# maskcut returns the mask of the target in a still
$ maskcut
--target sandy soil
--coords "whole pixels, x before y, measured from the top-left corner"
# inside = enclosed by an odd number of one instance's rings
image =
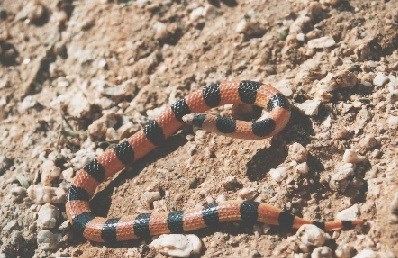
[[[275,85],[293,104],[293,116],[286,129],[274,140],[254,141],[236,140],[186,127],[161,147],[102,187],[91,203],[96,214],[111,217],[147,210],[165,211],[194,208],[216,200],[248,199],[267,202],[306,218],[332,220],[340,213],[369,220],[366,226],[352,230],[333,233],[323,246],[332,252],[316,256],[314,247],[304,251],[298,247],[295,232],[283,232],[279,229],[258,224],[251,229],[236,223],[194,232],[204,243],[199,257],[355,257],[398,257],[398,137],[398,1],[344,1],[332,0],[310,1],[206,0],[194,1],[108,1],[104,0],[86,1],[60,0],[22,1],[0,0],[0,229],[0,257],[47,257],[51,256],[96,257],[165,257],[149,245],[150,239],[106,246],[86,241],[73,234],[67,222],[63,194],[52,204],[59,213],[48,230],[39,223],[44,204],[35,203],[27,190],[31,185],[46,185],[66,189],[75,170],[109,146],[139,130],[148,120],[154,118],[180,97],[211,83],[232,78],[257,80]],[[160,192],[161,199],[148,203],[144,192]],[[269,171],[274,168],[287,171],[280,181]],[[213,111],[229,115],[232,107],[224,106]],[[348,247],[349,255],[341,256],[338,250]],[[346,158],[350,150],[360,158]],[[231,175],[239,183],[230,188]],[[301,160],[296,157],[301,152],[309,153]],[[372,256],[364,256],[363,250],[369,250]]]

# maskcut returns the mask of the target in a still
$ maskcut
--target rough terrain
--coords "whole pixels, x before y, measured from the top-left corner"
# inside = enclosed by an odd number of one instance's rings
[[[73,233],[67,221],[64,204],[65,191],[75,171],[106,148],[137,131],[180,97],[211,83],[232,78],[256,80],[272,84],[288,97],[293,106],[293,116],[286,129],[271,141],[246,141],[227,138],[186,127],[163,146],[100,188],[92,203],[93,209],[100,215],[111,217],[151,210],[161,211],[199,208],[208,203],[237,199],[264,201],[309,219],[362,218],[369,221],[365,226],[347,231],[328,233],[311,231],[316,235],[313,242],[301,238],[309,232],[282,232],[279,228],[257,224],[251,229],[234,222],[194,233],[204,243],[196,257],[398,257],[398,0],[372,1],[346,0],[294,1],[222,0],[179,1],[163,0],[112,1],[34,0],[24,1],[0,0],[0,257],[165,257],[151,244],[152,238],[107,246],[88,242]],[[213,111],[222,114],[231,114],[231,106],[224,106]]]

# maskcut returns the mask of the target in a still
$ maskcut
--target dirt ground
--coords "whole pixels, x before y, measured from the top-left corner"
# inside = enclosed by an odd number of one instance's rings
[[[132,241],[108,246],[86,241],[75,235],[68,224],[65,211],[65,191],[75,171],[106,148],[140,129],[178,99],[211,83],[233,78],[255,80],[274,85],[291,101],[293,111],[291,120],[285,130],[272,140],[253,141],[232,139],[186,126],[164,145],[101,187],[91,202],[92,208],[98,215],[113,217],[149,210],[164,211],[193,209],[215,201],[240,199],[267,202],[306,218],[332,220],[339,216],[369,220],[366,225],[352,230],[329,233],[330,239],[320,245],[301,249],[295,232],[283,232],[278,227],[256,224],[252,229],[236,223],[224,224],[220,227],[193,232],[203,243],[200,253],[192,256],[204,257],[398,257],[398,0],[371,1],[323,0],[318,1],[200,0],[75,1],[71,0],[0,0],[0,238],[0,257],[166,257],[157,250],[149,246],[151,239]],[[32,185],[54,187],[60,191],[51,198],[52,205],[45,205],[32,197]],[[211,112],[229,114],[232,106],[226,105]],[[145,193],[160,192],[160,199],[148,201]],[[50,216],[47,227],[42,225],[43,217]]]

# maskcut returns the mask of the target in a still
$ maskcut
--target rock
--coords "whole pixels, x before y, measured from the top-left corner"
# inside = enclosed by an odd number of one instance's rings
[[[381,258],[376,252],[370,249],[366,249],[368,248],[361,250],[358,254],[353,257],[354,258]]]
[[[289,156],[290,156],[292,160],[299,162],[299,163],[304,162],[307,160],[308,152],[302,144],[295,142],[293,144],[289,146],[288,150]]]
[[[256,35],[261,34],[265,32],[265,28],[264,28],[257,22],[253,22],[249,21],[246,19],[241,19],[241,21],[237,24],[236,28],[236,32],[243,34],[246,36]]]
[[[381,189],[380,184],[380,180],[376,178],[372,178],[367,180],[368,186],[368,196],[371,197],[373,197],[372,196],[377,198],[380,194]]]
[[[393,200],[391,204],[391,212],[397,216],[398,216],[398,193],[397,191],[394,195]]]
[[[321,101],[319,100],[306,100],[305,102],[300,104],[296,104],[296,107],[300,109],[302,111],[307,115],[310,116],[314,116],[318,114],[319,106],[321,105]]]
[[[242,185],[237,179],[235,176],[227,176],[223,184],[224,189],[228,191],[233,191],[237,189],[242,187]]]
[[[159,192],[158,191],[154,191],[152,192],[144,192],[141,196],[141,202],[146,209],[150,209],[151,208],[154,201],[157,201],[161,199],[161,196]]]
[[[346,209],[341,211],[336,214],[336,219],[341,220],[355,220],[359,218],[360,213],[358,204],[354,204],[354,205]]]
[[[131,96],[136,94],[137,90],[136,84],[131,80],[126,80],[123,84],[116,86],[104,86],[104,88],[103,89],[99,88],[98,89],[103,95],[108,96]]]
[[[286,79],[282,79],[275,84],[275,88],[277,88],[277,90],[285,96],[291,96],[293,95],[292,86],[290,80]]]
[[[311,40],[307,42],[307,45],[309,49],[317,49],[330,48],[334,46],[336,42],[335,42],[333,38],[329,36],[325,36],[323,37]]]
[[[375,148],[377,146],[378,142],[374,136],[372,135],[368,135],[364,137],[366,138],[361,139],[358,144],[359,146],[360,152],[361,154],[365,154],[368,150]]]
[[[27,190],[28,195],[32,202],[37,204],[52,203],[65,203],[66,201],[66,192],[64,188],[36,185],[31,185]]]
[[[389,80],[387,76],[382,72],[378,72],[376,76],[373,80],[373,84],[378,87],[381,87],[385,85],[386,83],[387,85],[388,80]]]
[[[295,241],[297,245],[301,250],[305,252],[309,252],[310,248],[315,247],[321,247],[324,243],[326,240],[331,239],[330,235],[326,233],[322,230],[316,226],[311,224],[305,224],[300,227],[297,231],[295,235]]]
[[[311,254],[311,258],[333,258],[333,251],[329,247],[323,246],[325,247],[319,247],[315,248]]]
[[[204,11],[204,7],[202,6],[198,6],[200,7],[195,8],[191,13],[189,17],[190,17],[190,20],[194,22],[198,20],[203,17]]]
[[[51,186],[52,182],[57,179],[59,178],[61,172],[60,168],[56,167],[53,161],[49,160],[47,160],[43,162],[41,166],[41,181],[42,185]]]
[[[244,200],[254,200],[258,195],[258,191],[254,188],[242,188],[239,192],[238,194],[241,199]]]
[[[46,17],[47,14],[48,16],[47,9],[39,2],[41,1],[29,1],[28,3],[24,5],[23,9],[15,15],[14,20],[17,21],[28,19],[34,23],[42,23]]]
[[[368,159],[365,157],[361,156],[355,151],[351,149],[346,149],[343,155],[342,161],[346,163],[350,163],[355,164],[366,161]]]
[[[5,226],[4,226],[2,230],[5,231],[11,231],[16,229],[17,226],[18,228],[18,224],[17,220],[12,220],[8,222],[7,222]]]
[[[149,245],[152,248],[154,248],[164,255],[176,257],[190,257],[191,255],[195,255],[200,253],[202,249],[202,243],[200,239],[196,235],[190,234],[186,235],[178,234],[171,234],[167,235],[163,234],[165,235],[160,235],[158,239],[153,240]]]
[[[46,203],[40,207],[40,209],[38,213],[38,220],[37,222],[39,227],[43,229],[51,229],[55,227],[59,216],[59,209],[55,206],[48,203]]]
[[[57,249],[59,244],[60,239],[61,241],[62,235],[59,233],[54,233],[49,230],[42,230],[38,232],[37,238],[37,242],[40,249],[45,250],[50,250]]]
[[[335,254],[337,258],[351,258],[351,254],[352,248],[346,244],[342,244],[337,247],[335,251]]]
[[[71,96],[69,96],[67,106],[68,113],[72,116],[77,118],[81,118],[88,114],[89,113],[91,109],[91,105],[88,101],[86,97],[83,93],[79,91]]]
[[[355,164],[349,163],[345,163],[337,168],[335,172],[332,176],[329,183],[331,189],[336,190],[334,191],[344,192],[347,187],[349,183],[348,179],[354,175],[355,168]]]
[[[11,190],[11,195],[12,193],[15,197],[16,202],[17,201],[21,201],[26,194],[26,189],[24,187],[20,186],[13,186]]]
[[[387,119],[387,123],[389,127],[389,128],[394,130],[398,128],[398,116],[389,115]]]
[[[299,15],[297,19],[290,25],[289,29],[289,33],[292,34],[297,34],[303,32],[304,28],[306,28],[311,22],[311,18],[305,15]]]
[[[284,167],[276,167],[278,168],[274,168],[270,169],[269,174],[273,180],[279,183],[280,182],[286,178],[287,174],[287,169]]]
[[[296,40],[302,42],[306,41],[305,40],[305,34],[301,32],[296,35]]]
[[[298,173],[302,175],[307,175],[309,171],[309,166],[308,168],[307,162],[303,162],[303,163],[298,164],[295,168],[296,173]]]
[[[96,140],[103,140],[105,136],[106,132],[108,128],[113,128],[118,127],[122,124],[123,116],[120,114],[111,112],[104,115],[100,118],[96,120],[91,124],[88,126],[87,131],[91,139]]]

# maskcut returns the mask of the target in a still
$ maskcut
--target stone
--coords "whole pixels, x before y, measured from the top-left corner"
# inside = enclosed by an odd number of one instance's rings
[[[279,183],[287,177],[287,171],[286,167],[276,167],[278,168],[274,168],[270,169],[269,174],[273,180]]]
[[[352,258],[382,258],[378,255],[379,254],[371,249],[366,248],[362,250],[358,252],[359,253]]]
[[[398,116],[389,115],[387,119],[387,123],[390,129],[396,130],[398,127]]]
[[[295,235],[295,241],[297,245],[301,250],[305,252],[309,252],[310,248],[315,247],[321,247],[324,243],[326,240],[331,239],[330,235],[326,233],[322,230],[316,226],[312,224],[305,224],[300,227],[297,231]]]
[[[343,192],[345,191],[349,183],[349,178],[353,176],[354,174],[355,168],[355,164],[350,163],[346,163],[344,164],[339,166],[333,174],[330,180],[329,184],[331,188],[332,189],[336,191]]]
[[[319,247],[315,248],[311,254],[311,258],[333,258],[333,251],[329,247],[323,246],[324,247]]]
[[[303,162],[305,162],[307,160],[308,152],[305,148],[304,146],[297,142],[294,142],[293,144],[289,146],[288,151],[288,153],[292,160],[293,160],[300,163]]]
[[[244,200],[248,200],[250,201],[255,199],[258,195],[258,191],[254,188],[242,188],[239,192],[238,194],[241,199]]]
[[[338,258],[351,258],[351,254],[352,248],[346,244],[342,244],[337,247],[335,251],[335,256]]]
[[[341,220],[357,220],[359,217],[360,213],[358,204],[355,204],[350,207],[337,213],[336,215],[336,219]]]
[[[141,196],[141,202],[146,209],[150,209],[153,204],[153,202],[157,201],[161,199],[161,196],[159,192],[157,191],[153,191],[151,192],[144,192]]]
[[[49,230],[42,230],[38,232],[37,239],[38,247],[43,250],[52,250],[57,249],[62,236],[60,233],[54,233]]]
[[[41,1],[29,1],[28,3],[24,5],[23,9],[15,15],[14,19],[15,21],[19,21],[27,19],[32,22],[35,23],[39,23],[43,21],[46,15],[47,11],[45,7],[39,2]]]
[[[91,139],[96,140],[103,140],[107,131],[108,128],[113,128],[118,127],[121,125],[123,118],[121,114],[111,112],[104,115],[100,118],[96,120],[91,124],[87,127],[87,132]]]
[[[303,163],[298,164],[295,168],[296,173],[298,173],[302,175],[307,175],[309,171],[309,166],[308,168],[307,162],[303,162]]]
[[[388,80],[389,80],[387,76],[382,72],[378,72],[376,76],[373,80],[373,84],[378,87],[381,87],[385,85],[386,83],[387,85]]]
[[[296,104],[297,109],[298,108],[307,115],[310,116],[314,116],[318,114],[318,111],[321,104],[321,101],[319,100],[306,100],[304,103]]]
[[[91,108],[91,104],[88,101],[86,97],[83,93],[79,91],[68,98],[67,109],[69,114],[74,117],[78,118],[82,118],[83,117],[90,112]]]
[[[296,35],[296,40],[302,42],[306,41],[305,40],[305,34],[301,32]]]
[[[325,36],[323,37],[311,40],[307,42],[307,45],[309,49],[319,49],[330,48],[334,46],[336,42],[334,40],[331,36]]]
[[[40,207],[40,209],[38,213],[38,220],[37,222],[39,227],[43,229],[51,229],[55,227],[58,219],[59,217],[59,209],[55,206],[48,203],[46,203]]]
[[[42,163],[41,168],[41,181],[42,185],[44,185],[51,186],[52,182],[57,179],[58,179],[61,173],[61,172],[60,168],[56,167],[53,161],[51,160],[46,160]]]
[[[346,163],[350,163],[355,164],[363,162],[367,160],[367,158],[360,155],[354,150],[350,149],[346,149],[343,155],[342,161]]]
[[[195,8],[191,13],[189,17],[190,17],[190,20],[195,22],[196,21],[200,19],[202,16],[203,18],[204,11],[204,7],[202,6],[198,6],[200,7]]]
[[[149,244],[150,247],[158,250],[161,254],[169,256],[178,257],[188,257],[199,254],[202,249],[202,243],[200,239],[196,235],[190,234],[186,235],[178,234],[163,234]]]
[[[64,188],[59,187],[55,187],[36,185],[31,185],[27,190],[28,195],[32,202],[37,204],[52,203],[65,203],[66,201],[66,192]]]

